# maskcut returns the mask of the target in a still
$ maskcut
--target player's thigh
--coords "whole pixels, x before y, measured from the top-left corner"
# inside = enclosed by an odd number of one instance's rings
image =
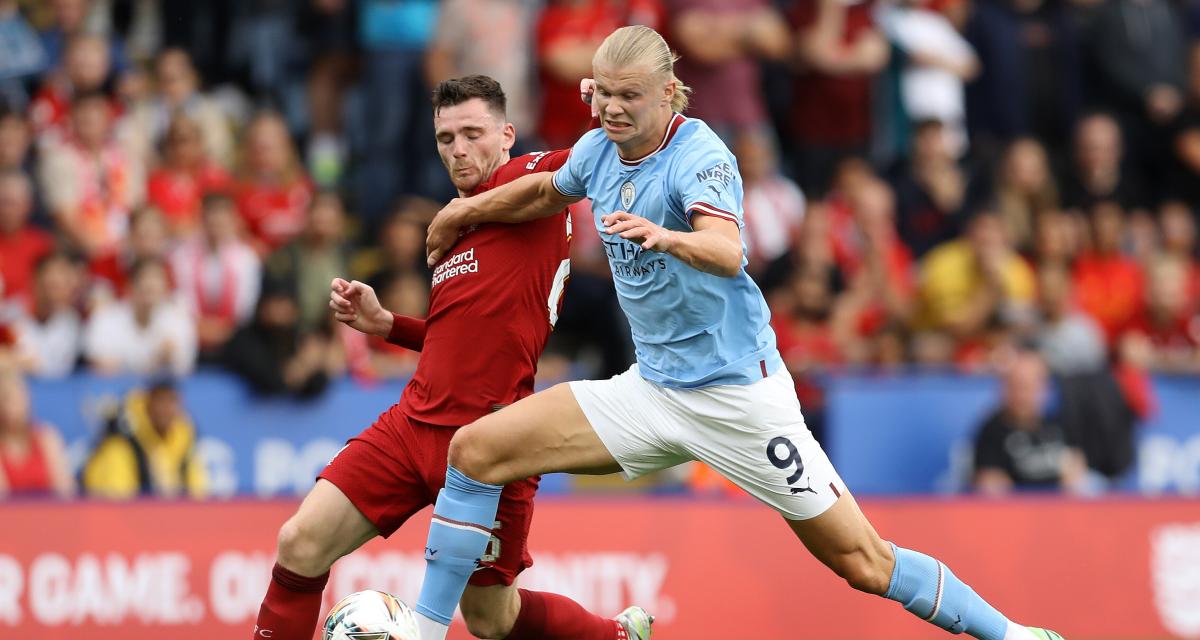
[[[512,481],[550,472],[607,473],[618,471],[619,467],[592,427],[567,384],[560,384],[547,390],[534,394],[460,429],[451,442],[449,450],[449,463],[473,479],[494,484],[506,484]]]
[[[860,590],[880,594],[886,591],[894,565],[894,557],[890,545],[880,537],[859,507],[851,494],[843,493],[834,505],[819,515],[805,520],[786,520],[789,526],[813,556]]]
[[[512,628],[520,612],[520,597],[516,586],[499,584],[487,586],[468,584],[460,601],[460,610],[472,635],[485,638],[503,638]]]
[[[379,534],[375,527],[337,486],[324,479],[318,479],[293,516],[280,528],[278,553],[281,563],[290,568],[308,568],[304,565],[318,569],[349,553]]]

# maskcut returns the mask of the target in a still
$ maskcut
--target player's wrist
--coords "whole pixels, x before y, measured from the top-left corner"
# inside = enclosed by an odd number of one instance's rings
[[[391,335],[396,321],[397,314],[381,307],[379,312],[373,322],[370,333],[376,336],[386,338]]]

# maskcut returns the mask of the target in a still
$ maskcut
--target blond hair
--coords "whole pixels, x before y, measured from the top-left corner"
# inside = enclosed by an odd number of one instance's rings
[[[661,35],[651,28],[640,25],[621,27],[609,35],[600,46],[593,58],[593,67],[603,65],[618,68],[634,66],[646,66],[655,74],[665,75],[676,87],[671,102],[672,111],[682,112],[688,107],[688,95],[692,90],[682,83],[674,74],[673,66],[678,57],[674,55]]]

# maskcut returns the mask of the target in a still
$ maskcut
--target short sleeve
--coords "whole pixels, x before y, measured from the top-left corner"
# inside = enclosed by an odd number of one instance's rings
[[[724,147],[714,143],[695,153],[684,154],[676,173],[674,183],[679,205],[689,223],[696,214],[716,217],[736,223],[740,229],[743,225],[743,192],[742,181],[732,154]]]
[[[602,130],[598,129],[593,129],[582,136],[572,149],[564,164],[555,173],[553,179],[554,187],[565,196],[582,198],[587,195],[588,187],[592,174],[606,138]]]

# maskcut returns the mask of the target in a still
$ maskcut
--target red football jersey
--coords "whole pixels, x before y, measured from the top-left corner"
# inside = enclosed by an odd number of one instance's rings
[[[414,419],[437,425],[461,426],[532,393],[537,364],[555,322],[569,273],[570,218],[565,210],[551,216],[520,224],[489,223],[465,229],[453,248],[435,265],[422,353],[419,364],[401,399],[401,408]],[[499,168],[471,195],[477,194],[531,173],[553,171],[565,164],[569,149],[519,156]]]

